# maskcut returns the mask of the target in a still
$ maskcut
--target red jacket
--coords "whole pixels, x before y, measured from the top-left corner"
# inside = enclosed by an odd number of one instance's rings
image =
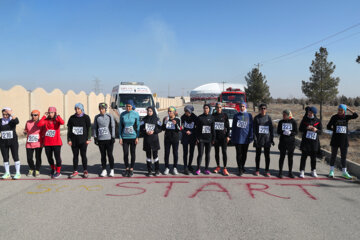
[[[44,125],[45,129],[44,146],[62,146],[62,142],[60,132],[60,126],[64,124],[64,120],[59,116],[56,117],[56,119],[49,119],[45,116],[43,116],[43,118],[39,121],[37,125],[39,127],[43,127]]]

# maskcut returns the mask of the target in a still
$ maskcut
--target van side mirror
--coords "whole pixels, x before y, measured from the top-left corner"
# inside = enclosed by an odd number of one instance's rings
[[[158,102],[156,102],[156,109],[159,109],[160,107],[160,103]]]
[[[115,102],[112,102],[111,105],[112,110],[113,109],[117,109],[117,106]]]

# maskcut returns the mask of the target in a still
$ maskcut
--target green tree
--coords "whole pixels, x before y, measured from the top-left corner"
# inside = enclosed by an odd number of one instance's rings
[[[261,103],[269,103],[271,98],[269,87],[267,83],[266,77],[260,72],[258,68],[253,68],[245,77],[246,83],[247,81],[247,86],[245,89],[246,94],[248,102],[252,102],[254,111],[255,111],[255,107],[259,105]]]
[[[358,62],[356,63],[360,63],[360,57],[359,55],[356,61]]]
[[[312,74],[308,82],[302,80],[302,90],[304,94],[308,97],[311,102],[320,104],[320,119],[322,122],[322,111],[323,105],[336,97],[338,93],[338,89],[337,88],[340,82],[340,78],[331,76],[335,70],[336,66],[331,62],[327,62],[328,53],[326,48],[320,47],[319,52],[315,52],[315,60],[313,60],[311,65],[309,69]]]

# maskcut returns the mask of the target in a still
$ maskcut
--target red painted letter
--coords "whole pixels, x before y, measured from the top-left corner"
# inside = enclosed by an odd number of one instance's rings
[[[190,183],[187,181],[153,181],[155,182],[150,182],[147,184],[158,183],[167,183],[168,185],[166,186],[166,190],[164,194],[165,199],[167,197],[168,197],[169,194],[175,182],[176,183]]]
[[[259,183],[246,183],[247,190],[248,190],[251,197],[254,198],[255,198],[254,191],[258,191],[274,197],[285,199],[290,199],[290,197],[284,197],[276,195],[270,193],[265,191],[265,190],[269,189],[269,186],[265,184]],[[254,185],[260,185],[264,187],[262,188],[255,188],[251,187]]]
[[[123,194],[119,195],[115,194],[106,194],[106,196],[131,196],[140,195],[146,192],[146,189],[144,188],[139,187],[135,187],[125,186],[125,184],[139,184],[139,182],[122,182],[124,183],[119,183],[115,185],[118,187],[130,189],[135,189],[140,190],[139,192],[130,194]]]
[[[221,184],[214,182],[210,182],[206,184],[205,184],[201,187],[198,189],[197,189],[195,193],[189,196],[189,198],[193,198],[197,196],[198,193],[206,191],[215,192],[221,192],[226,193],[229,199],[231,200],[232,198],[230,194],[227,189],[222,186]],[[205,188],[209,186],[215,186],[220,190],[206,190]]]
[[[294,186],[298,187],[310,198],[314,200],[317,200],[317,198],[311,194],[310,195],[309,191],[306,191],[308,190],[304,188],[304,186],[308,186],[319,187],[318,185],[306,184],[279,184],[277,185],[286,186]]]

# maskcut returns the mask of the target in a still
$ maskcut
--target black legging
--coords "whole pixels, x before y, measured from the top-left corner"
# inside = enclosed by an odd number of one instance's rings
[[[227,164],[227,142],[225,141],[220,141],[222,142],[217,142],[214,144],[215,150],[215,158],[217,166],[220,166],[220,156],[219,152],[220,148],[221,147],[223,159],[223,167],[226,168]]]
[[[19,146],[18,142],[16,142],[12,144],[7,146],[6,145],[2,145],[0,146],[1,150],[1,152],[3,159],[4,162],[9,162],[9,151],[10,149],[14,162],[20,161],[19,160],[18,152]]]
[[[335,147],[331,147],[331,153],[330,166],[334,166],[337,157],[338,149],[340,148],[341,156],[341,162],[342,168],[346,168],[346,161],[348,149],[347,147]]]
[[[106,157],[108,157],[110,168],[110,169],[114,169],[114,160],[113,153],[114,143],[111,142],[111,140],[101,140],[103,141],[98,141],[98,144],[101,155],[101,159],[102,169],[105,170],[107,161],[106,162]]]
[[[200,169],[201,164],[203,155],[204,153],[204,148],[205,150],[205,170],[208,170],[209,165],[210,161],[210,160],[211,142],[199,142],[198,145],[198,151],[197,164],[197,168]]]
[[[55,165],[54,163],[53,154],[54,154],[56,162],[56,168],[57,167],[61,167],[62,163],[61,156],[61,146],[45,146],[45,151],[48,161],[51,167]]]
[[[288,149],[288,150],[285,148],[281,148],[280,151],[279,167],[279,171],[282,172],[285,158],[287,151],[288,159],[288,163],[289,173],[291,173],[292,172],[293,162],[294,149]]]
[[[130,168],[133,169],[135,165],[136,157],[136,148],[135,139],[123,139],[123,146],[124,160],[125,168],[128,169],[129,167],[129,147],[130,149],[131,159]]]
[[[42,158],[41,156],[43,148],[37,148],[33,149],[31,148],[27,148],[26,150],[27,156],[27,160],[30,170],[35,170],[40,171],[41,166],[42,162]],[[33,157],[34,153],[35,151],[36,166],[34,163]]]
[[[85,143],[76,145],[77,146],[72,146],[73,158],[73,165],[74,171],[78,171],[79,153],[80,152],[81,157],[82,161],[83,169],[85,172],[87,169],[87,156],[86,154],[87,150],[87,146],[86,141]]]
[[[265,163],[265,171],[269,171],[270,163],[270,147],[264,147]],[[256,165],[256,171],[259,171],[260,167],[260,162],[262,150],[262,147],[257,147],[256,150],[256,159],[255,157]]]
[[[194,155],[195,145],[197,144],[193,143],[184,143],[183,146],[183,159],[184,167],[187,167],[192,165]],[[189,154],[189,159],[188,157]],[[190,149],[189,147],[190,145]]]
[[[236,157],[239,170],[240,169],[244,171],[245,169],[245,164],[247,159],[247,155],[249,146],[249,144],[236,144]]]
[[[300,167],[300,171],[305,171],[307,157],[309,156],[311,160],[311,171],[315,170],[316,168],[316,158],[317,152],[304,152],[303,150],[301,157]]]
[[[150,150],[146,150],[146,157],[147,159],[151,159],[153,156],[154,161],[156,159],[158,159],[158,152],[157,150],[153,150],[149,149]]]
[[[173,154],[174,163],[173,166],[175,168],[177,168],[178,160],[178,152],[179,142],[171,143],[173,142],[166,142],[164,143],[165,147],[165,154],[164,158],[165,162],[165,168],[169,168],[169,164],[170,150],[172,146]]]

